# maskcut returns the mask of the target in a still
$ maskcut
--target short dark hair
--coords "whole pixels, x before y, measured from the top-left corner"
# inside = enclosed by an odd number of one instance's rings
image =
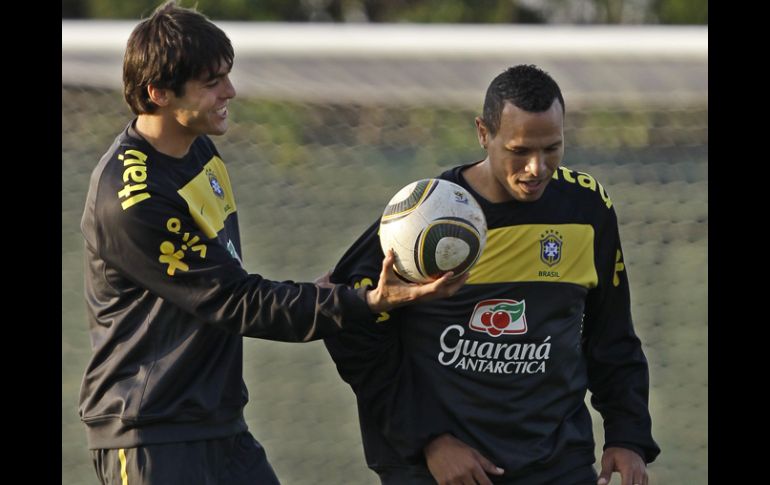
[[[553,103],[554,99],[558,99],[561,105],[563,113],[565,112],[565,103],[558,84],[547,73],[533,65],[518,65],[508,69],[496,77],[490,84],[487,91],[483,108],[483,121],[492,136],[496,135],[500,126],[502,112],[506,101],[525,111],[532,112],[542,112],[548,110]]]
[[[197,79],[208,75],[213,76],[218,72],[223,60],[231,70],[234,58],[234,52],[230,41],[224,32],[203,15],[195,10],[177,6],[175,1],[171,0],[158,7],[150,17],[142,21],[132,32],[127,43],[123,66],[124,97],[133,112],[138,115],[154,112],[157,107],[150,99],[146,88],[151,84],[162,89],[170,89],[178,96],[184,96],[184,84],[191,79]]]

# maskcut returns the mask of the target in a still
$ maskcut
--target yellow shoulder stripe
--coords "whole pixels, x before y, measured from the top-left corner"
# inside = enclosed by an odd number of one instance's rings
[[[468,284],[541,281],[540,282],[570,283],[589,288],[595,287],[598,282],[594,259],[594,228],[588,224],[537,224],[511,226],[489,230],[487,234],[487,243],[477,264],[471,269]]]
[[[179,195],[187,202],[190,214],[204,234],[210,238],[214,238],[223,227],[226,219],[230,214],[237,210],[229,177],[223,162],[220,158],[215,156],[205,165],[203,170],[187,184],[178,191]]]

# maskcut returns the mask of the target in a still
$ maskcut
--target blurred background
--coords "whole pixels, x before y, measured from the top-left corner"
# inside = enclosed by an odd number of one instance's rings
[[[561,85],[567,106],[565,166],[592,174],[604,185],[616,205],[630,282],[635,323],[650,363],[653,431],[663,452],[649,470],[652,484],[708,483],[707,247],[708,233],[708,13],[706,0],[399,0],[227,0],[197,0],[198,9],[218,23],[232,39],[236,54],[232,78],[239,95],[230,105],[230,131],[215,141],[228,167],[236,195],[242,231],[243,259],[248,270],[273,279],[311,280],[330,268],[367,225],[375,220],[394,191],[412,180],[436,175],[446,168],[484,158],[475,137],[474,117],[480,113],[488,82],[509,66],[532,62],[549,72]],[[120,93],[124,42],[139,19],[151,13],[158,1],[62,0],[62,484],[96,483],[77,409],[80,380],[90,354],[82,281],[83,253],[79,224],[91,169],[132,116]],[[245,411],[250,431],[263,444],[283,484],[378,484],[377,476],[365,467],[352,391],[339,378],[321,343],[285,344],[245,338],[244,376],[251,396]],[[600,416],[594,413],[597,443],[603,442]]]

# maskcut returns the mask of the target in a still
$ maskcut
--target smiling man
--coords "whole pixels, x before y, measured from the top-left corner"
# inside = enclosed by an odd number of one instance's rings
[[[464,174],[471,184],[478,186],[483,197],[492,202],[503,202],[512,199],[523,202],[533,202],[540,199],[564,155],[563,129],[564,115],[563,101],[556,97],[549,106],[538,98],[541,104],[531,103],[521,107],[505,101],[500,112],[500,106],[492,107],[494,100],[490,100],[483,117],[477,117],[475,121],[480,144],[488,152],[485,160],[469,168]]]
[[[135,28],[128,40],[124,61],[124,97],[135,115],[93,170],[81,225],[85,240],[87,313],[93,354],[82,381],[79,412],[84,422],[97,476],[102,483],[130,485],[269,484],[279,483],[260,444],[249,433],[242,413],[249,396],[242,378],[242,336],[294,342],[312,341],[356,325],[375,325],[376,314],[412,301],[450,295],[464,283],[465,277],[450,283],[451,274],[427,285],[406,285],[392,273],[393,254],[384,257],[380,285],[354,290],[346,286],[270,281],[243,268],[236,204],[226,167],[209,135],[223,135],[228,129],[228,104],[236,94],[228,76],[235,60],[232,45],[224,32],[198,12],[168,2]]]
[[[560,166],[565,152],[564,127],[565,104],[559,87],[548,74],[532,65],[518,65],[496,76],[487,90],[482,116],[476,118],[477,139],[487,154],[485,159],[452,168],[439,176],[465,187],[480,203],[488,224],[487,244],[466,285],[450,298],[398,309],[380,316],[381,327],[372,330],[366,327],[327,338],[325,343],[342,377],[356,392],[365,457],[384,485],[473,484],[540,485],[590,485],[607,483],[613,472],[620,472],[623,485],[647,485],[646,464],[654,460],[660,451],[651,434],[651,419],[647,405],[649,384],[647,360],[632,325],[629,290],[614,207],[604,188],[592,176]],[[331,276],[333,282],[376,281],[381,255],[376,222],[343,256]],[[583,400],[590,389],[593,403],[604,419],[605,440],[600,473],[596,473],[591,417]]]

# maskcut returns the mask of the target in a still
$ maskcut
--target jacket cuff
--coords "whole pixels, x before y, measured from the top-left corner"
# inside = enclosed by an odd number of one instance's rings
[[[623,441],[624,442],[616,441],[608,441],[603,445],[603,450],[612,447],[624,448],[632,451],[638,454],[646,464],[652,463],[656,458],[660,452],[660,449],[656,446],[653,448],[649,448],[636,444]]]

